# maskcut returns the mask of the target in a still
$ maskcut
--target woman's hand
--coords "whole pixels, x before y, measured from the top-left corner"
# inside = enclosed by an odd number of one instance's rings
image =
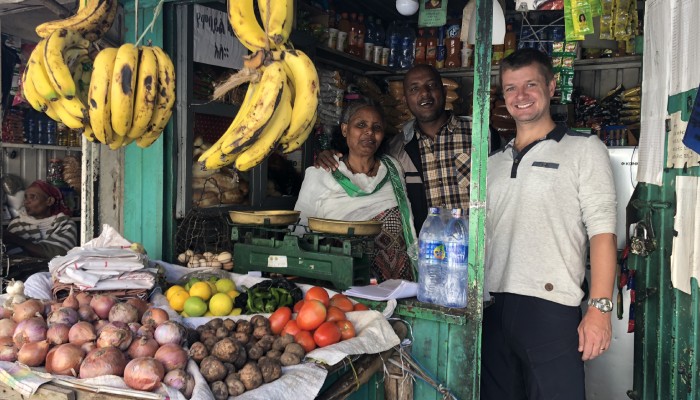
[[[313,167],[319,168],[323,168],[327,171],[335,171],[338,167],[338,161],[334,158],[334,154],[341,158],[342,154],[331,150],[323,150],[318,154]]]

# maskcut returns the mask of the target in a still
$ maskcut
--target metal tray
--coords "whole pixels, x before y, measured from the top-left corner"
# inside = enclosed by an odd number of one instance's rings
[[[280,210],[270,210],[266,211],[229,211],[229,216],[232,223],[246,225],[262,225],[281,226],[294,224],[298,221],[300,213],[299,211]]]
[[[308,217],[308,226],[311,231],[331,234],[357,236],[373,236],[378,234],[381,232],[382,222],[378,221],[345,221]]]

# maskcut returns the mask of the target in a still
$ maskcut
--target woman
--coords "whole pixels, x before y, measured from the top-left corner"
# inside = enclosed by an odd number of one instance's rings
[[[70,211],[64,203],[60,190],[45,181],[37,180],[30,185],[25,191],[24,198],[24,210],[20,211],[20,216],[12,220],[3,234],[3,242],[7,245],[14,245],[23,249],[25,254],[31,256],[50,259],[56,256],[63,256],[69,250],[77,245],[77,228],[75,223],[69,219]]]
[[[295,209],[301,212],[301,225],[306,225],[309,217],[351,221],[377,220],[383,222],[382,231],[375,239],[375,253],[371,274],[380,281],[391,279],[415,280],[413,264],[407,253],[407,247],[415,243],[415,232],[401,167],[397,161],[385,154],[384,121],[377,107],[367,101],[361,100],[349,104],[342,113],[340,131],[342,135],[334,146],[343,154],[341,158],[336,157],[340,167],[332,172],[313,167],[307,169]]]

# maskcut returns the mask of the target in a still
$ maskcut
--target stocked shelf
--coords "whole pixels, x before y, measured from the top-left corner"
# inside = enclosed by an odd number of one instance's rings
[[[225,117],[234,117],[238,111],[240,107],[238,105],[215,102],[209,102],[205,103],[196,103],[190,104],[191,110],[195,113],[213,115]]]
[[[4,142],[0,144],[0,147],[5,148],[21,148],[30,149],[45,150],[68,151],[78,151],[78,152],[82,151],[82,147],[71,147],[52,145],[31,144],[17,143],[10,143]]]
[[[642,65],[642,55],[636,55],[634,56],[628,56],[608,58],[584,59],[575,60],[574,64],[575,68],[575,71],[596,70],[611,69],[634,68],[640,68]]]
[[[333,66],[364,75],[387,75],[396,74],[397,72],[391,68],[374,63],[325,46],[317,46],[315,50],[315,61],[321,63]]]

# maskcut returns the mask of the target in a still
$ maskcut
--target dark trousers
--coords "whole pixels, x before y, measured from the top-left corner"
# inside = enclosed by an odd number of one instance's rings
[[[579,307],[572,307],[533,297],[498,292],[495,296],[495,303],[484,310],[482,338],[481,400],[585,400],[584,366],[578,348],[578,336],[577,329],[581,319],[581,311]]]

